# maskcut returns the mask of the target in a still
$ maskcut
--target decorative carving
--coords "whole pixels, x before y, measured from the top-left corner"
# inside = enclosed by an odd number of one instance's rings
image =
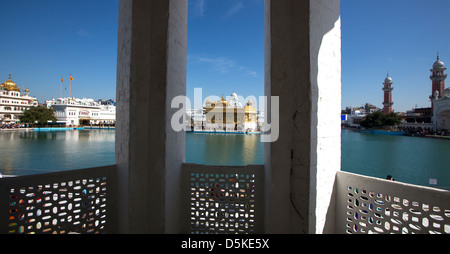
[[[106,196],[107,180],[105,176],[100,178],[91,178],[69,181],[58,182],[51,184],[29,186],[16,189],[10,189],[9,216],[9,233],[47,233],[58,234],[81,233],[106,233]]]
[[[381,193],[377,193],[362,189],[360,189],[349,186],[347,189],[347,228],[346,232],[350,234],[359,233],[397,233],[410,234],[414,233],[445,234],[450,234],[450,210],[445,210],[432,204],[425,204],[410,200]]]
[[[246,233],[255,233],[255,183],[255,175],[247,173],[242,174],[236,173],[190,173],[190,232],[196,234],[213,233],[230,234],[237,233],[241,234]]]

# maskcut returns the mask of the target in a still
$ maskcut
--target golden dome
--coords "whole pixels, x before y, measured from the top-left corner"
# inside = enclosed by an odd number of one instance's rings
[[[17,87],[16,83],[11,80],[11,73],[9,73],[9,79],[1,84],[0,87],[1,87],[9,91],[15,91],[20,92],[20,88]]]

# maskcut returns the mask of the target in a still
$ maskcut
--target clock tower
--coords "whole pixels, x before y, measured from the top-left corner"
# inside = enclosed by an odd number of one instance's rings
[[[429,77],[432,81],[432,89],[430,97],[431,98],[435,97],[436,94],[438,97],[442,96],[445,89],[445,81],[447,77],[447,73],[446,75],[445,72],[447,69],[444,64],[439,58],[439,54],[437,57],[437,61],[433,64],[433,68],[430,70],[433,74]]]
[[[383,110],[385,114],[388,114],[393,112],[393,99],[392,92],[394,88],[392,87],[393,83],[392,79],[388,74],[383,84],[384,86],[382,90],[384,91],[384,99],[383,106],[384,106]]]

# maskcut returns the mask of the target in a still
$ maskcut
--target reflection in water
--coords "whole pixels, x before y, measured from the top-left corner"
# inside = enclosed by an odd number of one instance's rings
[[[398,181],[426,186],[430,186],[429,179],[437,179],[437,183],[434,187],[450,189],[450,181],[448,153],[450,149],[450,141],[425,138],[364,134],[346,129],[342,130],[341,167],[344,171],[381,178],[391,175]],[[93,167],[115,164],[115,130],[71,130],[67,131],[37,132],[31,131],[0,131],[0,174],[23,175]],[[214,134],[201,134],[187,132],[186,137],[186,162],[211,165],[235,165],[264,164],[264,143],[260,143],[260,135]]]
[[[253,164],[263,164],[263,157],[264,145],[260,141],[260,135],[221,134],[212,134],[194,133],[188,132],[186,135],[186,162],[191,163],[214,165],[234,165],[239,166]]]
[[[25,175],[84,168],[94,167],[114,164],[115,134],[115,130],[71,130],[69,131],[4,131],[0,132],[0,173],[7,175]]]
[[[101,166],[115,164],[115,130],[70,130],[66,131],[0,131],[0,173],[7,175],[25,175]],[[238,165],[263,164],[263,145],[260,141],[260,135],[212,134],[200,134],[186,133],[186,162],[213,165]]]

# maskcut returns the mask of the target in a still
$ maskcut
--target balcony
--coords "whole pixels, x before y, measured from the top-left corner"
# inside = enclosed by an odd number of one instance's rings
[[[0,203],[1,233],[12,234],[90,234],[121,233],[118,229],[117,203],[118,199],[116,166],[94,168],[31,176],[4,178],[0,179]],[[450,191],[441,190],[379,179],[338,171],[335,181],[335,205],[334,218],[334,234],[450,234]],[[264,205],[265,201],[263,165],[253,165],[244,167],[224,166],[210,166],[191,164],[182,164],[182,187],[181,224],[182,232],[192,234],[251,234],[264,233]]]
[[[239,233],[449,233],[449,192],[340,172],[341,37],[339,1],[331,0],[289,1],[265,1],[265,95],[267,99],[265,119],[280,128],[270,133],[274,139],[264,147],[264,166],[224,167],[185,164],[185,145],[184,133],[174,130],[171,117],[176,116],[180,108],[172,107],[173,99],[186,94],[187,30],[187,1],[170,0],[154,1],[119,0],[117,76],[117,101],[116,166],[58,173],[38,176],[0,179],[0,203],[1,233]]]

